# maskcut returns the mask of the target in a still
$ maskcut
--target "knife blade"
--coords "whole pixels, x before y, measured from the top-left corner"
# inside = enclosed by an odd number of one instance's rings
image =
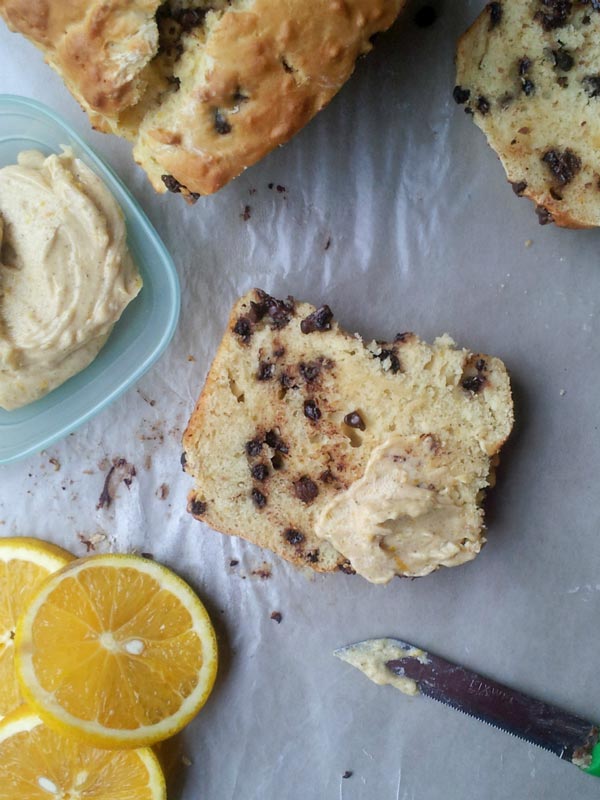
[[[551,752],[592,775],[600,776],[600,727],[596,724],[510,688],[399,639],[373,639],[335,650],[334,655],[359,669],[378,684],[390,683],[408,694],[422,694]]]

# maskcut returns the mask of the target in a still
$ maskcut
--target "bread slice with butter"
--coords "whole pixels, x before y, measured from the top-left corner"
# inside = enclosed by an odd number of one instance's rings
[[[442,565],[453,565],[473,558],[482,545],[483,513],[479,505],[485,489],[491,484],[499,450],[512,429],[513,409],[508,373],[500,359],[458,348],[447,334],[429,345],[411,333],[399,333],[390,343],[364,341],[340,328],[327,304],[317,308],[306,303],[276,299],[256,289],[236,302],[225,334],[183,438],[185,470],[196,479],[187,506],[193,516],[221,532],[242,537],[291,561],[321,571],[359,572],[375,583],[387,582],[393,574],[424,575]]]
[[[600,225],[600,151],[596,145],[600,138],[600,16],[598,2],[559,0],[502,0],[489,3],[476,21],[459,41],[457,55],[457,83],[453,97],[472,117],[498,155],[516,194],[533,200],[541,225],[553,222],[562,227],[586,228]]]

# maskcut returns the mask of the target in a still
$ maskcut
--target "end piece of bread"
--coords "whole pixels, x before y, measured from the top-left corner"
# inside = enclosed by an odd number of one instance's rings
[[[501,0],[488,4],[482,14],[459,41],[457,55],[457,84],[453,97],[471,114],[500,158],[516,194],[533,200],[541,224],[553,222],[562,227],[585,228],[600,225],[600,151],[596,145],[600,136],[600,14],[595,2],[563,0]]]
[[[334,319],[329,307],[276,299],[257,289],[236,302],[225,334],[183,438],[183,468],[196,479],[187,506],[193,516],[221,532],[242,537],[298,565],[306,565],[318,571],[355,571],[348,558],[314,530],[323,509],[363,478],[374,450],[390,440],[409,442],[411,469],[420,469],[423,448],[434,470],[451,469],[475,510],[470,516],[470,544],[482,544],[483,513],[479,507],[483,491],[491,482],[498,452],[513,426],[513,411],[508,374],[501,360],[458,348],[447,335],[428,345],[411,333],[398,334],[391,343],[373,342],[366,345],[359,336],[346,333]]]
[[[173,191],[193,201],[197,196],[213,193],[280,144],[285,143],[331,100],[353,72],[356,59],[370,50],[372,36],[390,27],[406,0],[166,0],[70,0],[62,3],[51,0],[0,0],[0,13],[13,31],[21,32],[38,45],[86,111],[97,129],[121,135],[134,143],[134,155],[158,192]]]

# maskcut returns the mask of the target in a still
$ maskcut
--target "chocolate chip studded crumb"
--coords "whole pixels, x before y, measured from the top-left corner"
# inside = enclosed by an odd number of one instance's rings
[[[284,537],[286,541],[290,544],[295,546],[299,545],[303,542],[305,538],[304,534],[297,530],[292,528],[289,528],[284,531]]]
[[[453,99],[457,104],[462,105],[466,103],[469,99],[471,93],[469,89],[466,89],[458,85],[456,85],[453,90]]]
[[[546,208],[544,206],[538,205],[535,210],[540,225],[546,225],[552,223],[554,220],[552,213]]]
[[[461,384],[464,389],[471,392],[475,394],[479,392],[482,389],[486,382],[486,378],[478,374],[468,377],[463,380]]]
[[[333,313],[328,305],[323,305],[314,312],[301,321],[301,329],[302,333],[307,334],[317,331],[326,331],[331,329],[331,321],[333,318]]]
[[[222,111],[217,108],[214,112],[214,127],[216,131],[219,135],[225,135],[230,133],[232,129],[231,125]]]
[[[387,349],[382,349],[379,354],[374,354],[374,357],[380,360],[385,367],[387,361],[389,361],[389,371],[395,374],[400,371],[401,367],[400,362],[397,356],[393,350]]]
[[[542,160],[548,167],[561,186],[565,185],[572,181],[575,176],[581,169],[581,159],[569,149],[567,149],[562,153],[556,150],[549,150],[542,156]]]
[[[343,779],[348,779],[352,777],[353,773],[353,771],[349,770],[347,770],[343,773],[342,778]]]
[[[310,503],[318,496],[319,492],[317,485],[307,476],[302,476],[298,481],[294,482],[294,490],[297,498],[306,504]]]
[[[314,400],[306,400],[304,403],[304,415],[309,419],[314,422],[318,421],[321,417],[321,412],[317,404]]]
[[[344,562],[338,565],[338,569],[346,574],[351,575],[357,574],[356,573],[349,560],[345,560]]]
[[[263,442],[256,438],[247,442],[245,448],[246,454],[250,457],[256,457],[262,452]]]
[[[571,0],[541,0],[541,7],[533,17],[542,27],[546,31],[550,31],[565,26],[572,11],[572,4]]]
[[[249,315],[253,322],[260,322],[267,314],[271,319],[272,327],[276,329],[280,329],[286,326],[294,312],[295,305],[293,298],[289,297],[285,301],[277,299],[260,289],[255,290],[258,302],[251,301],[251,311]]]
[[[490,23],[489,27],[491,31],[499,25],[502,20],[503,12],[502,6],[500,2],[490,2],[487,7],[489,11],[490,19]]]
[[[269,471],[266,465],[261,463],[253,466],[251,470],[251,474],[254,479],[262,482],[265,481],[269,474]]]
[[[274,374],[275,365],[267,362],[260,362],[257,374],[257,379],[260,381],[267,381],[272,379]]]
[[[265,495],[256,488],[253,488],[251,494],[252,499],[254,503],[257,508],[261,509],[265,507],[267,503],[267,499]]]
[[[477,99],[476,105],[476,109],[483,115],[487,115],[490,110],[490,102],[484,96],[480,95]]]
[[[361,416],[358,411],[354,411],[347,414],[344,418],[344,423],[350,427],[358,429],[364,431],[366,427],[364,422]]]
[[[238,319],[233,329],[234,333],[239,336],[244,343],[248,343],[252,335],[252,327],[249,319],[242,317]]]
[[[282,615],[281,613],[277,611],[273,611],[270,616],[270,619],[274,621],[278,624],[280,624],[282,620]]]
[[[523,193],[527,187],[527,181],[521,181],[519,182],[511,182],[511,186],[513,191],[517,196],[522,197]]]
[[[205,514],[207,509],[207,503],[203,501],[193,499],[189,501],[187,506],[187,510],[191,515],[195,517],[199,517]]]

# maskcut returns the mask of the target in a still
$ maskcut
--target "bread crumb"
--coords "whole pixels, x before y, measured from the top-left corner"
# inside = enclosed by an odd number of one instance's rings
[[[566,388],[565,390],[564,388],[560,390],[560,395],[561,397],[566,395]]]
[[[527,239],[524,243],[525,247],[528,248],[532,246],[533,242],[531,239]]]

